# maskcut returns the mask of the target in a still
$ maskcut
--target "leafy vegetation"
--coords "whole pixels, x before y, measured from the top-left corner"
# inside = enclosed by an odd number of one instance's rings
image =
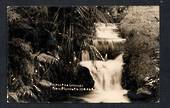
[[[49,81],[53,83],[78,83],[76,75],[75,68],[77,64],[81,59],[81,51],[84,49],[89,49],[92,59],[96,59],[95,55],[99,53],[92,45],[89,41],[91,38],[95,36],[94,25],[95,22],[111,22],[111,18],[109,15],[106,19],[106,14],[98,9],[98,7],[84,7],[86,6],[78,7],[50,7],[42,6],[40,7],[34,6],[30,7],[8,7],[7,10],[8,15],[9,35],[9,61],[8,84],[8,88],[10,92],[14,92],[21,91],[17,95],[21,101],[23,97],[27,97],[27,93],[32,95],[29,96],[33,96],[34,100],[41,101],[39,100],[44,99],[43,96],[37,97],[36,92],[39,92],[39,88],[37,86],[41,80],[45,80]],[[102,55],[98,57],[101,59]],[[46,98],[51,98],[47,96]],[[48,99],[45,101],[49,101]]]
[[[148,16],[153,16],[153,17],[144,19],[143,22],[140,12],[131,10],[131,7],[121,6],[115,6],[109,7],[97,6],[85,7],[87,6],[73,7],[50,7],[42,6],[20,7],[15,6],[11,7],[7,7],[7,11],[9,31],[9,41],[8,45],[9,49],[8,62],[8,102],[53,102],[66,100],[74,95],[83,95],[85,92],[65,91],[55,91],[52,87],[56,84],[82,84],[86,87],[93,88],[94,82],[89,74],[89,70],[83,67],[77,67],[77,63],[81,60],[81,56],[82,50],[88,50],[90,55],[90,59],[94,60],[96,59],[103,60],[104,51],[98,51],[96,47],[92,45],[92,40],[95,36],[95,22],[112,23],[120,23],[119,29],[122,37],[126,38],[127,40],[125,47],[119,49],[119,44],[115,50],[111,49],[108,56],[114,55],[123,50],[125,51],[125,55],[124,59],[126,63],[122,83],[124,87],[137,93],[143,91],[140,89],[148,89],[152,92],[154,99],[159,100],[158,92],[159,86],[159,31],[158,16],[154,16],[157,12],[152,15],[145,15]],[[148,13],[153,10],[149,9]]]
[[[121,32],[121,36],[125,37],[127,40],[125,46],[125,63],[126,63],[125,67],[125,71],[123,76],[125,76],[125,83],[124,85],[129,89],[136,92],[141,91],[141,89],[144,91],[149,91],[150,96],[146,98],[146,101],[148,101],[148,98],[155,98],[151,101],[158,102],[159,102],[159,7],[157,6],[144,6],[146,7],[140,6],[133,6],[128,8],[128,13],[120,23],[119,27]]]

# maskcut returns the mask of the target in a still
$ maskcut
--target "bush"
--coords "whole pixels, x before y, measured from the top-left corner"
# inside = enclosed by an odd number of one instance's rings
[[[154,99],[158,99],[159,89],[159,37],[159,8],[156,6],[151,7],[147,6],[143,7],[137,6],[133,6],[128,8],[128,14],[123,18],[125,19],[121,20],[119,28],[120,28],[121,34],[122,37],[126,38],[125,49],[125,53],[124,58],[126,65],[125,64],[124,77],[124,87],[132,90],[138,92],[138,90],[142,88],[146,88],[151,92],[153,97],[157,97]],[[153,83],[151,84],[149,86],[149,83]],[[156,60],[157,62],[154,61]]]

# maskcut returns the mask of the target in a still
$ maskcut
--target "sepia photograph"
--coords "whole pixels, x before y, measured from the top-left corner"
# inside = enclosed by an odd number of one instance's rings
[[[72,6],[68,7],[52,6],[7,6],[8,39],[8,62],[7,85],[7,103],[87,103],[160,103],[160,57],[159,59],[160,51],[160,11],[158,5],[132,6],[128,5],[126,6],[114,5],[112,6]]]

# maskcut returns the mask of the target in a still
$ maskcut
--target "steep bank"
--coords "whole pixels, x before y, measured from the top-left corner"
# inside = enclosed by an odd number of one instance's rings
[[[148,99],[147,95],[149,98],[153,98],[153,97],[157,100],[150,100],[156,102],[160,101],[158,100],[159,95],[159,37],[159,23],[159,6],[132,6],[128,8],[127,13],[123,20],[121,20],[119,28],[121,32],[121,36],[125,38],[126,38],[125,50],[125,54],[124,58],[126,63],[124,73],[124,83],[124,87],[132,90],[138,93],[139,94],[145,94]],[[145,96],[144,97],[145,100]]]

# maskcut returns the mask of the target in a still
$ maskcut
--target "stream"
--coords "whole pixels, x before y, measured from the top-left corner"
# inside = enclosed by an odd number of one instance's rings
[[[127,91],[128,90],[123,89],[121,85],[121,83],[123,64],[124,64],[122,56],[123,56],[123,53],[122,53],[119,55],[114,59],[109,59],[104,61],[100,60],[95,60],[83,59],[79,64],[84,67],[88,68],[92,77],[95,82],[94,86],[94,90],[92,91],[88,94],[84,96],[80,97],[80,99],[82,99],[90,103],[128,103],[130,102],[127,96],[126,97]],[[97,42],[99,41],[96,40],[100,40],[106,41],[111,44],[113,41],[114,43],[121,42],[125,42],[126,40],[119,37],[118,38],[119,34],[115,31],[117,28],[118,27],[114,24],[109,23],[109,24],[100,23],[96,23],[96,33],[97,39],[96,38],[95,44],[99,44]],[[88,56],[84,54],[84,56],[88,57]],[[87,51],[86,54],[88,54]]]

